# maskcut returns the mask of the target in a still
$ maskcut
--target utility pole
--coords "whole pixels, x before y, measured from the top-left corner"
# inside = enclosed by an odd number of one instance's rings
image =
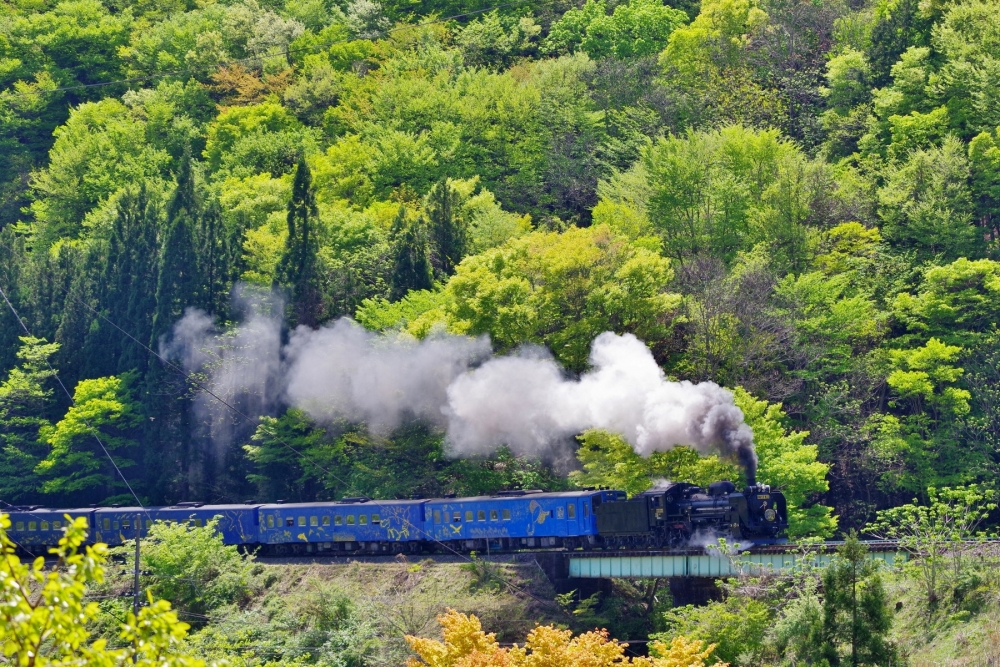
[[[142,516],[138,514],[135,523],[135,543],[134,566],[133,597],[133,613],[137,623],[140,604],[140,534],[142,523]],[[137,652],[138,646],[136,642],[136,650],[132,656],[133,663],[137,663]]]

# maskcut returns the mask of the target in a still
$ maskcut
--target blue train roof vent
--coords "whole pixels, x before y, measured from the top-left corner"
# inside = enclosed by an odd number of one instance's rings
[[[362,496],[358,497],[354,497],[344,498],[337,502],[346,504],[349,503],[366,503],[371,501],[371,498]]]
[[[186,508],[197,508],[201,507],[205,504],[201,502],[184,501],[186,502],[179,502],[174,504],[173,507]]]
[[[544,493],[544,491],[540,489],[532,489],[528,490],[510,490],[500,491],[494,494],[495,497],[518,497],[530,494]]]

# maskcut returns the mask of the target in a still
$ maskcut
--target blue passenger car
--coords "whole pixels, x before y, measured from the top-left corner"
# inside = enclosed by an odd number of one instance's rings
[[[92,539],[113,546],[135,539],[137,530],[144,536],[155,521],[186,523],[192,526],[202,526],[218,516],[218,529],[227,545],[251,545],[256,542],[258,531],[256,505],[204,505],[197,502],[166,507],[153,507],[101,508],[94,510],[94,526]]]
[[[67,522],[66,515],[73,519],[84,517],[88,522],[88,527],[92,526],[92,509],[87,508],[69,509],[50,509],[38,507],[16,507],[4,512],[10,515],[11,526],[9,537],[25,550],[37,555],[44,555],[46,549],[57,545],[63,535]]]
[[[361,549],[378,552],[399,552],[416,550],[417,543],[426,537],[422,534],[424,524],[423,507],[427,500],[390,500],[348,499],[340,502],[327,502],[263,505],[258,508],[259,541],[267,550],[279,553],[288,553],[322,551],[351,551]]]
[[[618,500],[622,492],[610,491],[548,492],[503,492],[495,496],[435,499],[427,502],[425,530],[432,540],[443,543],[456,542],[459,548],[506,549],[565,546],[573,548],[596,545],[597,528],[593,508],[602,503]]]

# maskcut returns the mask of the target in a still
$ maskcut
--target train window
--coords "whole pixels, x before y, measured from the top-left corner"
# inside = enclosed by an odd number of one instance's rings
[[[572,519],[576,519],[576,506],[572,503],[567,505],[567,518]]]
[[[318,526],[318,517],[314,515],[309,517],[309,525],[312,527]]]
[[[145,522],[145,529],[148,530],[150,529],[152,525],[152,521],[148,519],[146,519]]]
[[[471,522],[474,520],[473,517],[473,512],[471,511],[466,511],[465,514],[465,521],[467,522]]]
[[[497,521],[498,519],[498,511],[496,510],[490,510],[490,520],[493,521]]]
[[[274,517],[271,515],[267,515],[266,518],[266,524],[267,528],[273,528],[274,526]]]
[[[583,504],[583,514],[584,518],[589,518],[590,512],[590,503],[585,501]]]
[[[53,524],[53,530],[57,530],[61,529],[61,521],[54,521]]]
[[[353,515],[349,515],[346,517],[346,521],[347,525],[355,525],[355,516]]]
[[[334,523],[337,527],[343,525],[343,517],[340,515],[336,515],[334,518]]]
[[[453,513],[453,522],[456,523],[460,523],[461,521],[461,513],[457,511]]]
[[[303,515],[298,517],[297,525],[300,527],[305,527],[306,523],[306,519]]]
[[[15,526],[17,531],[24,531],[25,527],[25,525],[23,521],[18,521],[20,522],[16,522]]]
[[[287,517],[286,520],[286,526],[290,527],[294,526],[294,518],[292,517]]]
[[[41,524],[41,530],[46,531],[50,530],[49,529],[49,523],[46,521],[42,521]]]
[[[130,528],[130,521],[128,520],[123,520],[122,524],[122,528],[125,530],[129,530]]]
[[[117,521],[113,521],[113,529],[115,530],[119,530],[119,522]]]
[[[484,510],[479,510],[477,514],[477,520],[480,521],[486,521],[486,514]]]
[[[503,520],[510,520],[511,518],[511,514],[509,509],[504,509],[503,508],[502,513]]]
[[[433,513],[433,520],[435,524],[440,524],[441,522],[441,514],[440,510],[434,510]]]
[[[106,530],[110,530],[111,528],[111,524],[109,519],[105,518],[102,523],[103,523],[103,529]]]
[[[331,525],[330,524],[330,516],[325,514],[322,518],[322,526],[326,527]]]
[[[379,514],[373,514],[372,517],[372,524],[379,524],[381,523],[381,519]]]
[[[367,525],[368,516],[363,514],[359,516],[359,525]]]
[[[37,522],[33,521],[29,521],[28,524],[28,529],[29,531],[33,531],[37,530]]]
[[[202,527],[203,523],[201,519],[196,518],[195,520],[194,518],[193,525],[196,527]]]

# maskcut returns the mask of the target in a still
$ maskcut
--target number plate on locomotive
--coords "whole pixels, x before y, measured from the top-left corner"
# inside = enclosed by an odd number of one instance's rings
[[[756,497],[757,499],[762,500],[770,499],[770,495],[768,494],[758,494]]]

